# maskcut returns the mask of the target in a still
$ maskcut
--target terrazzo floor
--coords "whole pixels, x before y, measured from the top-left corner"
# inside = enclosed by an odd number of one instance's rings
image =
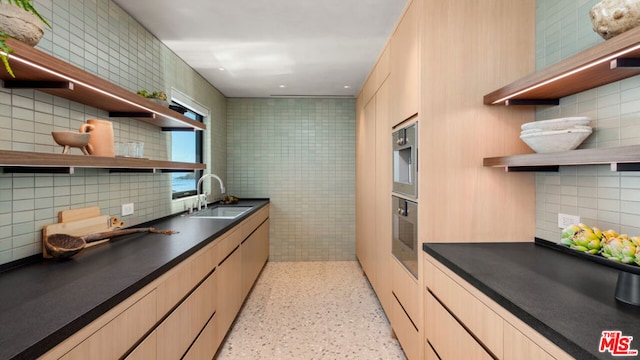
[[[397,341],[392,338],[389,324],[377,299],[357,262],[268,262],[217,355],[216,360],[301,359],[384,359],[406,359]]]

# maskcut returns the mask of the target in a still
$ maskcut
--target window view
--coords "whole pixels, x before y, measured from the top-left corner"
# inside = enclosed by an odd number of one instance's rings
[[[171,136],[171,143],[172,145],[171,154],[172,161],[195,163],[202,162],[202,131],[172,131]],[[199,171],[186,173],[172,173],[172,199],[178,199],[184,197],[196,195],[196,187],[197,181],[203,173],[200,169]],[[173,101],[171,107],[183,111],[186,117],[202,122],[203,116]]]

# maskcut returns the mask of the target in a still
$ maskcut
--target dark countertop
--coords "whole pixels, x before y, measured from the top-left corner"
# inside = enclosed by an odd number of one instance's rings
[[[237,219],[213,219],[191,218],[179,214],[137,226],[141,227],[152,226],[158,229],[172,229],[180,232],[171,236],[143,233],[118,237],[104,244],[87,249],[67,260],[40,260],[0,273],[0,359],[32,359],[41,355],[133,294],[255,212],[270,202],[266,199],[242,200],[238,205],[251,205],[255,208]]]
[[[442,263],[458,275],[577,359],[614,359],[610,352],[599,353],[599,344],[603,330],[620,330],[623,336],[632,336],[631,349],[640,349],[640,306],[632,306],[616,300],[614,295],[619,270],[547,247],[532,243],[423,243],[423,250]]]

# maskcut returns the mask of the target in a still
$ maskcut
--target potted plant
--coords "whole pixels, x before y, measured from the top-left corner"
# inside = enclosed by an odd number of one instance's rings
[[[44,24],[51,28],[50,23],[45,20],[32,5],[32,0],[0,0],[0,59],[3,63],[7,72],[13,77],[15,77],[8,61],[8,56],[12,51],[4,41],[8,38],[14,38],[31,46],[35,46],[44,34]]]
[[[170,106],[169,105],[166,94],[164,92],[160,91],[148,92],[148,91],[144,89],[138,91],[137,94],[155,102],[156,102],[166,107]]]

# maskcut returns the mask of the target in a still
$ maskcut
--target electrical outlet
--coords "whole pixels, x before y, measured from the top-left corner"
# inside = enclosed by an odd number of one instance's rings
[[[134,214],[134,203],[128,203],[122,205],[122,212],[121,210],[122,216],[130,215]]]
[[[566,214],[558,213],[558,227],[563,229],[571,225],[580,223],[580,216]]]

